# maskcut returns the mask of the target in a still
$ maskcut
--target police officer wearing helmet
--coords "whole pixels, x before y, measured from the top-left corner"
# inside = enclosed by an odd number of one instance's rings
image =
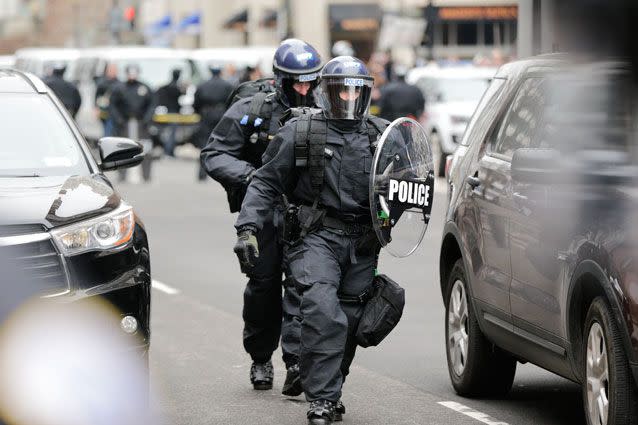
[[[66,64],[61,62],[53,64],[51,75],[50,75],[43,80],[45,84],[47,84],[56,95],[61,102],[74,118],[77,114],[81,105],[81,98],[78,89],[70,82],[64,80],[64,74],[66,70]]]
[[[275,53],[272,67],[275,75],[274,90],[270,93],[260,91],[253,95],[236,101],[226,112],[211,134],[207,146],[201,151],[201,162],[209,176],[222,184],[227,192],[232,213],[239,210],[246,188],[257,170],[262,166],[262,155],[279,128],[279,120],[290,107],[308,106],[313,103],[312,92],[316,86],[322,65],[318,52],[309,44],[297,39],[283,40]],[[288,371],[282,392],[287,395],[299,395],[302,391],[298,372],[299,330],[298,308],[299,298],[293,287],[286,283],[282,302],[282,274],[283,246],[278,238],[274,221],[280,221],[280,215],[270,208],[262,218],[259,243],[262,248],[262,254],[249,264],[242,265],[242,270],[249,278],[244,294],[244,330],[243,337],[244,347],[253,360],[249,379],[256,390],[272,389],[273,373],[271,357],[278,344],[281,335],[283,356]],[[281,207],[281,203],[273,197],[269,205]]]
[[[194,138],[197,146],[201,149],[206,145],[209,136],[216,125],[218,124],[226,110],[226,102],[233,90],[233,85],[221,77],[222,70],[220,65],[216,63],[211,63],[209,67],[211,78],[198,86],[194,94],[193,110],[200,115],[201,119],[199,126]],[[200,162],[198,178],[202,181],[206,176],[205,170]]]
[[[236,224],[238,239],[235,249],[241,262],[249,262],[264,249],[260,244],[260,235],[267,224],[264,219],[279,194],[284,194],[299,207],[296,218],[298,225],[297,239],[287,251],[291,274],[302,297],[300,311],[301,315],[300,374],[306,398],[311,403],[307,416],[310,424],[328,424],[341,419],[345,409],[340,401],[342,386],[356,351],[355,331],[363,309],[362,296],[367,293],[372,284],[380,248],[372,228],[369,200],[369,176],[376,140],[389,123],[367,114],[374,81],[362,61],[351,56],[340,56],[329,61],[322,70],[318,97],[322,112],[307,111],[283,126],[265,153],[273,158],[257,171],[249,187]],[[308,135],[304,144],[304,134]]]
[[[141,140],[149,138],[147,128],[152,118],[153,112],[153,102],[151,89],[145,84],[139,80],[140,68],[134,64],[130,64],[125,67],[126,81],[118,84],[114,87],[111,96],[109,106],[109,116],[113,121],[115,129],[115,134],[122,137],[129,137]],[[150,180],[150,155],[147,154],[142,164],[142,169],[144,180]],[[123,182],[126,178],[126,170],[119,170],[120,178]]]

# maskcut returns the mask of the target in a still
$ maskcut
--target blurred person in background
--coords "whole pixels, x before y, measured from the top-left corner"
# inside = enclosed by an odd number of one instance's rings
[[[75,85],[68,81],[64,80],[64,74],[66,70],[66,65],[62,62],[53,64],[51,74],[43,80],[52,90],[71,115],[75,118],[81,106],[81,97],[79,92]]]
[[[210,135],[217,124],[218,124],[226,110],[226,102],[233,90],[233,85],[221,77],[222,68],[217,64],[213,63],[208,67],[211,73],[211,79],[199,85],[195,91],[193,107],[195,112],[201,116],[198,130],[195,136],[196,143],[198,148],[203,149],[207,142]],[[206,178],[206,173],[200,161],[198,179],[201,181]]]
[[[171,72],[171,79],[169,83],[158,88],[154,95],[154,112],[160,114],[180,114],[180,109],[179,98],[185,93],[180,86],[179,81],[181,74],[181,69],[173,69]],[[174,158],[174,150],[176,142],[177,123],[170,123],[162,129],[160,136],[164,149],[164,153],[168,156]]]
[[[149,136],[147,129],[153,114],[153,99],[151,89],[145,84],[138,80],[140,71],[137,65],[131,64],[126,66],[126,81],[116,85],[112,92],[109,107],[109,115],[115,126],[115,135],[122,137],[127,137],[145,144],[146,157],[142,163],[142,169],[144,180],[150,180],[151,159],[148,153]],[[126,169],[119,170],[121,182],[126,180]]]
[[[371,95],[370,114],[375,115],[379,115],[380,108],[379,105],[381,98],[381,89],[387,84],[388,76],[386,73],[382,55],[377,54],[373,54],[368,64],[368,69],[371,75],[374,79],[374,86]]]
[[[304,41],[296,39],[287,39],[282,42],[274,54],[273,71],[275,75],[275,90],[270,92],[260,92],[236,101],[226,112],[210,136],[208,144],[201,152],[201,161],[209,176],[221,183],[227,191],[231,212],[239,211],[247,188],[254,174],[263,165],[262,156],[271,140],[280,128],[280,120],[289,108],[314,105],[313,91],[317,86],[322,63],[320,56],[316,49]],[[255,390],[267,390],[272,388],[274,374],[271,358],[281,338],[283,358],[288,373],[281,392],[292,397],[301,394],[298,359],[300,331],[299,310],[300,299],[291,281],[282,282],[283,244],[274,221],[281,222],[287,206],[282,202],[272,200],[278,207],[264,218],[264,225],[258,240],[263,252],[256,262],[249,266],[242,265],[241,270],[250,278],[245,288],[243,313],[244,325],[243,340],[245,349],[252,358],[250,380]],[[285,288],[282,302],[282,284]]]
[[[229,63],[224,66],[224,68],[222,74],[223,78],[234,86],[237,86],[239,83],[239,79],[238,72],[236,67],[233,63]]]
[[[244,82],[251,81],[255,81],[261,78],[262,78],[262,74],[258,66],[246,66],[246,67],[243,74],[239,80],[240,84]]]
[[[405,80],[408,68],[402,65],[395,65],[394,70],[395,80],[386,85],[381,91],[381,97],[379,102],[380,116],[385,119],[391,121],[401,117],[408,117],[419,121],[424,109],[425,99],[420,89],[413,85],[408,84]]]
[[[117,78],[117,65],[114,63],[109,63],[105,69],[104,76],[99,79],[96,89],[95,100],[96,111],[103,125],[104,131],[104,137],[108,137],[114,135],[114,124],[108,113],[109,111],[110,97],[113,90],[119,82]]]

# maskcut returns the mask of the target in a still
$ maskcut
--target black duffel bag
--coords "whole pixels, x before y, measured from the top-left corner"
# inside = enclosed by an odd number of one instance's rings
[[[398,323],[402,315],[405,302],[405,290],[384,274],[375,276],[371,295],[364,307],[363,313],[357,329],[356,335],[357,343],[362,347],[376,346],[391,332]]]

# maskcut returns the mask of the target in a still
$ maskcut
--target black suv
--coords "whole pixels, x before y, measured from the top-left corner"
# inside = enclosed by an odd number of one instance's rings
[[[0,264],[3,313],[8,313],[7,306],[12,302],[15,307],[21,300],[33,297],[46,298],[52,302],[79,303],[99,297],[116,307],[119,314],[112,325],[131,343],[130,348],[148,362],[151,276],[149,251],[146,230],[131,206],[121,199],[102,171],[137,165],[143,158],[141,145],[131,140],[119,138],[105,138],[99,141],[100,165],[96,163],[72,119],[59,101],[37,77],[14,70],[4,69],[0,71],[0,118],[2,133],[0,145]]]
[[[588,131],[599,120],[613,122],[615,110],[602,108],[596,114],[582,115],[583,120],[568,120],[553,95],[560,91],[560,77],[570,66],[562,56],[548,55],[511,63],[501,68],[484,95],[451,162],[448,180],[449,201],[440,255],[440,284],[446,308],[446,348],[449,373],[453,386],[459,395],[480,397],[506,394],[512,386],[517,362],[530,362],[582,385],[588,424],[630,424],[638,419],[638,279],[638,240],[631,224],[632,213],[636,211],[635,175],[616,163],[622,155],[609,150],[573,149],[570,154],[554,145],[561,127],[572,127],[562,135],[572,135],[567,145],[602,137],[601,132]],[[573,164],[571,178],[558,164],[562,162]],[[593,94],[591,83],[579,93]]]

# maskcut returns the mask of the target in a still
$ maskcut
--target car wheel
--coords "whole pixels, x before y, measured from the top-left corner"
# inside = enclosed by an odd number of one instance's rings
[[[602,297],[598,297],[592,303],[589,309],[585,323],[583,343],[583,396],[586,416],[588,425],[604,425],[609,424],[624,425],[638,424],[638,397],[636,388],[623,347],[620,332],[617,325],[613,319],[608,305]]]
[[[499,348],[495,346],[484,336],[479,327],[467,290],[468,283],[462,259],[458,259],[449,276],[445,300],[446,304],[445,331],[446,339],[446,350],[448,369],[452,384],[458,395],[474,397],[499,396],[508,393],[511,388],[514,379],[516,368],[516,360]]]
[[[437,132],[430,133],[430,143],[432,150],[436,173],[437,176],[442,177],[445,175],[446,156],[443,152],[441,146],[440,137]]]

